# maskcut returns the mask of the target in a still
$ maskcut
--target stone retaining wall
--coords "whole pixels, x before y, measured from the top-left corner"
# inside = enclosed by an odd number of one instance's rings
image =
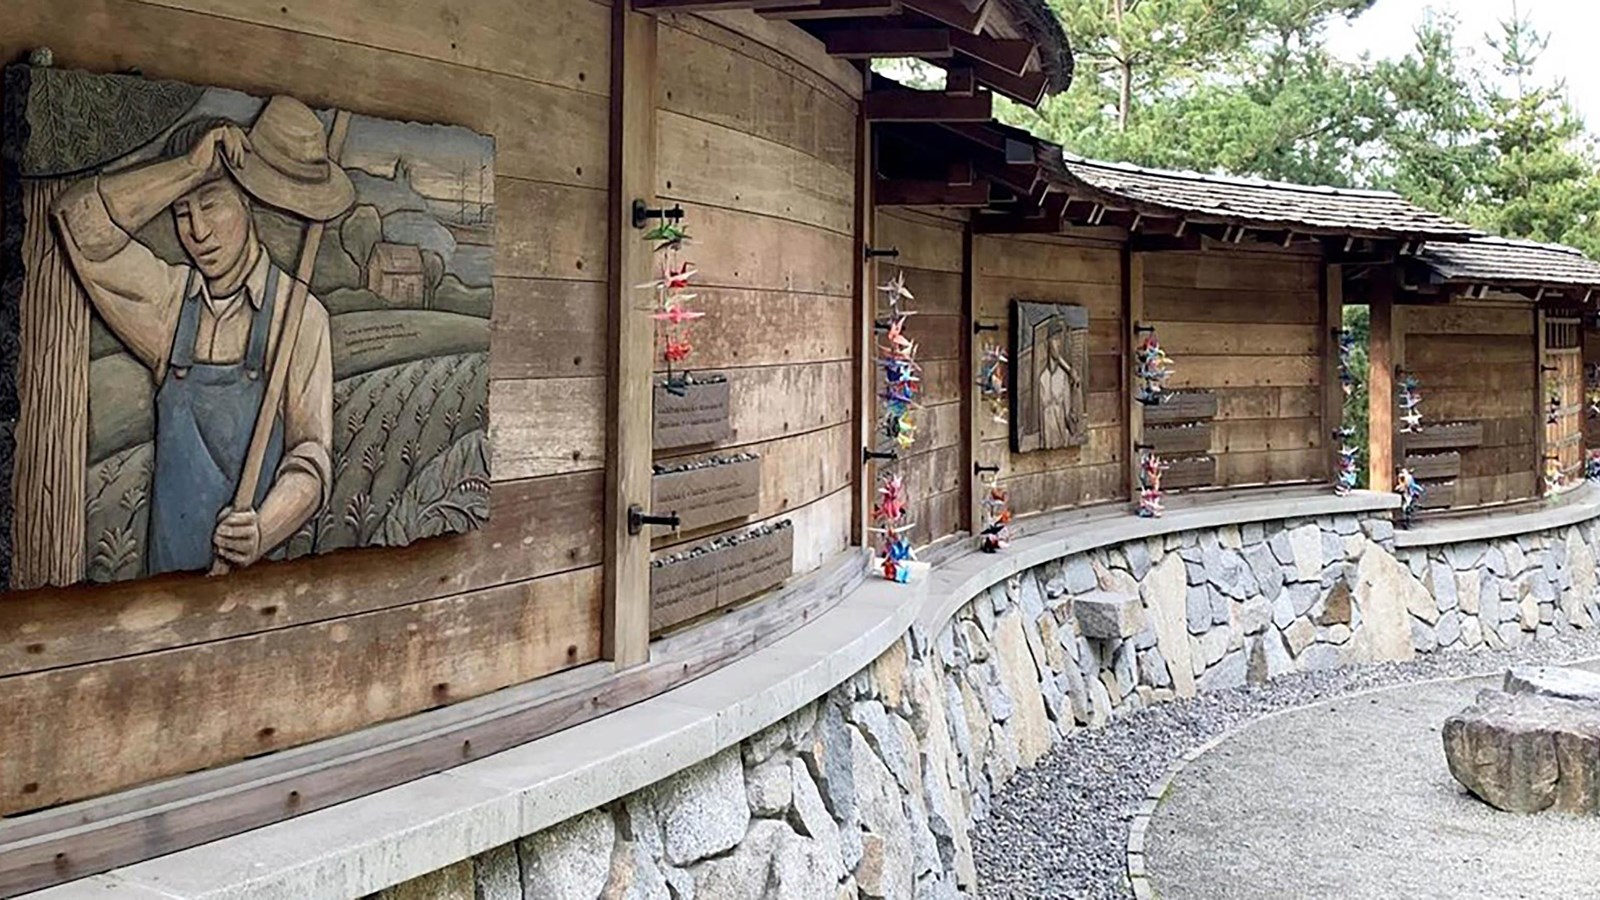
[[[852,679],[751,738],[633,795],[501,848],[383,892],[385,900],[448,898],[467,900],[722,900],[726,898],[950,898],[977,894],[969,830],[987,814],[993,794],[1073,728],[1091,727],[1148,703],[1261,681],[1287,672],[1410,657],[1417,652],[1517,643],[1590,623],[1596,612],[1596,528],[1591,524],[1504,540],[1395,551],[1390,520],[1376,515],[1280,521],[1174,534],[1076,555],[1035,568],[974,598],[936,636],[913,630]],[[1127,639],[1091,640],[1080,633],[1073,601],[1097,591],[1136,597]]]

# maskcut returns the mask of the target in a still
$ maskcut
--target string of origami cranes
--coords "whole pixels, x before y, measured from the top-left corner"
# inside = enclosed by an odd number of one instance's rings
[[[1174,363],[1161,347],[1159,340],[1153,328],[1145,328],[1136,349],[1136,377],[1140,383],[1136,397],[1140,403],[1149,406],[1161,405],[1172,396],[1165,388],[1165,382],[1173,373]],[[1140,493],[1137,512],[1139,516],[1149,518],[1160,517],[1163,513],[1161,479],[1167,465],[1152,447],[1140,446],[1141,456],[1138,470]]]
[[[907,307],[916,298],[906,285],[903,271],[897,269],[895,276],[876,287],[886,309],[884,323],[885,339],[879,347],[879,362],[884,378],[884,389],[880,397],[885,405],[879,435],[896,451],[879,455],[889,460],[889,471],[881,475],[878,486],[878,498],[873,513],[881,556],[875,563],[886,580],[902,583],[909,582],[915,556],[909,534],[916,524],[907,520],[909,513],[907,492],[903,477],[895,468],[900,452],[909,449],[916,440],[915,411],[920,408],[916,401],[921,385],[921,369],[916,360],[917,345],[905,333],[906,321],[915,312]]]

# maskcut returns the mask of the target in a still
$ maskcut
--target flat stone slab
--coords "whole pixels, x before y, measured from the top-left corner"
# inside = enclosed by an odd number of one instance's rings
[[[1600,811],[1600,705],[1534,693],[1510,693],[1490,689],[1482,691],[1470,707],[1446,719],[1441,733],[1447,762],[1452,775],[1475,795],[1500,810],[1530,813],[1548,810],[1590,815]]]
[[[1144,628],[1143,608],[1138,598],[1132,595],[1102,591],[1094,591],[1073,599],[1073,606],[1080,633],[1089,639],[1117,640],[1134,636]]]
[[[1573,668],[1550,666],[1533,667],[1515,667],[1507,671],[1503,687],[1504,691],[1511,694],[1532,694],[1568,700],[1600,704],[1600,674]]]

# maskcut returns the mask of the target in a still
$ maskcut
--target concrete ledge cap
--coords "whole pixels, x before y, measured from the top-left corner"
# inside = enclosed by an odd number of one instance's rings
[[[1568,527],[1600,517],[1600,486],[1587,483],[1557,498],[1523,511],[1491,511],[1476,515],[1421,522],[1410,528],[1396,530],[1395,543],[1397,548],[1421,547],[1472,541],[1482,541]]]

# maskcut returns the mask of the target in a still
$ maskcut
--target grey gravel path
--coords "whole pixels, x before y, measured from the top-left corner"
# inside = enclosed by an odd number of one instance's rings
[[[1512,664],[1560,662],[1600,656],[1600,630],[1563,636],[1514,651],[1485,651],[1434,654],[1410,663],[1367,666],[1281,677],[1271,684],[1221,692],[1144,709],[1118,719],[1103,729],[1080,729],[1062,741],[1033,769],[1020,773],[1005,790],[995,796],[989,817],[976,826],[973,836],[982,896],[994,898],[1123,898],[1131,896],[1125,880],[1125,853],[1129,815],[1148,789],[1182,753],[1266,714],[1390,685],[1441,678],[1500,672]],[[1330,896],[1357,899],[1361,894],[1275,893],[1274,898]],[[1165,837],[1152,830],[1146,852],[1155,852]],[[1486,897],[1515,896],[1489,892]]]
[[[1502,681],[1491,676],[1391,688],[1288,712],[1248,725],[1197,759],[1178,775],[1152,820],[1146,839],[1150,877],[1163,900],[1279,900],[1283,898],[1528,898],[1600,896],[1600,820],[1563,815],[1521,815],[1498,812],[1460,789],[1446,767],[1439,733],[1442,720],[1466,706],[1478,691]]]

